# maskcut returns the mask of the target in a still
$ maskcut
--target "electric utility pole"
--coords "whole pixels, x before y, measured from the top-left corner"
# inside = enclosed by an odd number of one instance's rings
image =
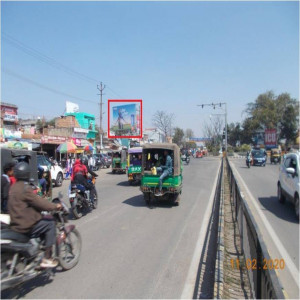
[[[102,84],[102,82],[100,82],[100,88],[98,84],[97,87],[97,88],[100,92],[101,93],[97,95],[100,95],[100,105],[99,103],[100,107],[100,150],[102,150],[103,146],[103,136],[102,119],[103,114],[102,110],[103,102],[102,103],[103,90],[105,89],[105,85]]]
[[[227,156],[227,104],[226,102],[222,103],[221,102],[219,103],[204,104],[196,105],[198,106],[202,106],[200,107],[204,108],[204,106],[210,106],[214,108],[214,109],[219,106],[221,108],[224,104],[225,108],[225,115],[224,113],[225,119],[225,151]]]

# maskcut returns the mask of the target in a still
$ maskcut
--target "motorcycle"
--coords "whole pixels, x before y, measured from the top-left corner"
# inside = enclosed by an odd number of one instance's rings
[[[92,200],[90,196],[90,190],[87,190],[83,185],[79,184],[70,184],[69,191],[69,199],[72,211],[76,219],[78,219],[82,217],[84,213],[93,209],[97,208],[98,201],[98,197],[96,189],[95,188],[95,193],[93,201]],[[91,183],[95,186],[96,178],[94,177],[90,177],[92,178],[88,178],[88,182]]]
[[[17,286],[49,271],[49,269],[40,267],[40,263],[44,257],[44,242],[39,238],[30,238],[29,236],[11,230],[9,227],[10,220],[9,215],[1,214],[1,291],[9,288],[13,288]],[[67,221],[68,209],[66,205],[61,201],[61,195],[59,198],[55,198],[52,202],[57,203],[61,203],[63,207],[63,211],[56,211],[51,214],[56,224],[56,243],[53,250],[53,257],[57,259],[63,270],[68,270],[74,268],[79,260],[81,252],[81,237],[74,225],[64,225]],[[50,214],[46,212],[44,214]]]
[[[252,161],[251,157],[247,157],[246,160],[246,164],[248,168],[250,168]]]
[[[186,164],[189,164],[190,160],[190,156],[186,156]]]

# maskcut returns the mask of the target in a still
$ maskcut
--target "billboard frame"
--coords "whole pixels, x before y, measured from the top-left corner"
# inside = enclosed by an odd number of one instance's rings
[[[142,104],[142,99],[108,99],[108,138],[126,138],[128,139],[133,138],[137,138],[141,139],[143,136],[143,130],[142,132],[143,124],[143,116],[142,111],[143,113]],[[138,136],[123,136],[111,135],[110,132],[110,112],[111,114],[110,108],[110,104],[112,103],[126,103],[130,104],[135,103],[140,103],[140,135]]]

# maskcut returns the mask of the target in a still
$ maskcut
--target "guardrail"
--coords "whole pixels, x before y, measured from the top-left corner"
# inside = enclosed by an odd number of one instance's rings
[[[260,231],[247,203],[235,178],[227,157],[226,160],[226,164],[228,172],[228,176],[230,181],[230,190],[235,208],[235,214],[234,216],[238,224],[239,228],[241,247],[243,251],[248,272],[249,279],[253,295],[258,299],[281,299],[285,298],[282,287],[276,274],[274,269],[266,267],[266,262],[270,262],[272,261],[269,255]]]

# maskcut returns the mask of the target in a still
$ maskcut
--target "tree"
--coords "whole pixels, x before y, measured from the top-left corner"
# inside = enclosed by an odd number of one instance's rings
[[[298,130],[298,126],[297,117],[298,115],[296,111],[293,106],[287,106],[284,112],[285,112],[283,117],[280,123],[280,133],[279,137],[280,139],[285,138],[286,140],[286,144],[293,144],[296,138],[297,138]]]
[[[185,133],[185,137],[189,139],[192,137],[194,137],[194,135],[193,130],[188,128],[189,129],[186,129]]]
[[[41,120],[39,118],[36,123],[36,133],[38,134],[42,134],[43,132],[43,124]]]
[[[223,118],[219,117],[216,117],[212,118],[210,123],[205,123],[203,133],[206,137],[210,139],[210,141],[206,143],[206,145],[209,151],[219,151],[219,145],[221,144],[222,138],[221,134],[223,130],[224,126]]]
[[[186,148],[189,149],[193,148],[197,148],[197,144],[193,141],[188,141],[190,142],[186,142]]]
[[[180,147],[183,143],[184,131],[180,128],[176,127],[175,129],[174,127],[173,143],[175,143]]]
[[[172,127],[174,120],[174,114],[168,114],[167,112],[163,111],[156,111],[156,112],[153,117],[152,121],[155,127],[156,127],[164,134],[165,138],[172,135]]]
[[[241,143],[243,139],[243,132],[241,124],[238,122],[236,123],[231,123],[227,125],[227,138],[228,144],[234,147],[235,147],[238,141]],[[250,139],[251,141],[251,137],[250,135]]]
[[[54,118],[50,120],[45,122],[45,125],[46,127],[51,126],[55,126],[55,119],[57,118]]]
[[[287,93],[283,93],[277,96],[276,97],[272,91],[267,92],[259,95],[254,103],[249,103],[246,111],[248,115],[243,124],[243,142],[247,143],[251,140],[253,135],[258,129],[262,130],[267,129],[276,129],[279,138],[286,138],[289,142],[293,141],[297,133],[297,125],[299,118],[299,101],[293,98]]]

